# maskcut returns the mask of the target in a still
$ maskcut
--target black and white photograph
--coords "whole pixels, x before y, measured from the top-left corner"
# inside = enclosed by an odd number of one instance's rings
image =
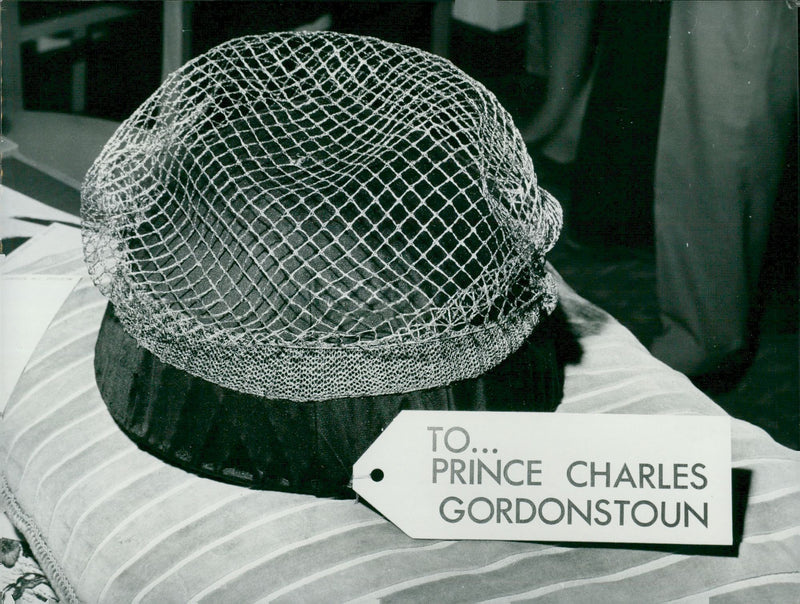
[[[798,204],[798,0],[3,0],[0,4],[0,237],[0,603],[154,604],[335,603],[800,603],[800,264]]]

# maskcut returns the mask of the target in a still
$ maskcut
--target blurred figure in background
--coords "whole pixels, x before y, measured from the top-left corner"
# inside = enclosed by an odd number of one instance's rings
[[[572,207],[567,217],[570,236],[575,242],[599,248],[635,248],[651,251],[653,244],[653,180],[666,57],[670,2],[611,2],[599,3],[597,19],[598,43],[592,89],[587,105],[576,155],[571,190]]]
[[[543,51],[547,64],[545,68],[547,80],[546,94],[543,103],[529,121],[520,128],[525,142],[532,146],[541,145],[557,133],[575,107],[579,94],[587,81],[590,70],[591,42],[596,2],[592,1],[577,0],[564,2],[534,3],[528,6],[529,28],[538,25],[541,30]],[[572,160],[574,151],[553,159],[565,163]]]
[[[670,2],[607,2],[565,1],[533,4],[542,28],[547,60],[547,88],[544,102],[536,113],[521,129],[525,142],[537,148],[537,152],[560,164],[573,163],[570,194],[571,202],[566,209],[566,235],[572,242],[599,248],[632,247],[653,249],[653,177],[662,94]]]
[[[797,12],[784,0],[771,0],[766,2],[686,1],[672,3],[669,45],[656,165],[655,208],[657,286],[663,332],[650,347],[654,355],[679,371],[706,381],[741,377],[755,351],[756,335],[749,326],[774,203],[781,178],[787,146],[796,115],[797,93]]]

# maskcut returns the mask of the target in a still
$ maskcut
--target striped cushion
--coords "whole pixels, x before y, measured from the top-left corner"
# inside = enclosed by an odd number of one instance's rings
[[[0,456],[3,472],[0,488],[5,508],[26,537],[62,599],[68,602],[339,602],[357,600],[445,602],[534,600],[545,602],[592,602],[687,601],[724,596],[725,601],[794,601],[800,584],[800,454],[778,445],[761,430],[741,421],[733,421],[733,466],[749,476],[749,495],[738,556],[725,549],[574,547],[538,543],[411,540],[364,505],[290,494],[252,491],[200,478],[164,464],[130,444],[108,415],[94,383],[93,363],[94,341],[106,303],[85,279],[77,286],[49,328],[9,402],[0,429]],[[559,411],[664,414],[722,414],[721,410],[681,376],[655,361],[628,331],[562,285],[562,301],[584,348],[580,363],[566,367],[565,398]]]

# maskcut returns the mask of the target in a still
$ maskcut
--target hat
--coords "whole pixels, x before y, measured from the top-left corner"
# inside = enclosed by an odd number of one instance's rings
[[[512,120],[493,95],[446,60],[422,51],[372,38],[326,32],[292,32],[240,38],[214,48],[174,73],[114,134],[86,176],[82,192],[84,251],[90,274],[110,303],[97,344],[96,371],[101,393],[118,423],[139,445],[187,469],[250,486],[328,493],[332,462],[345,471],[401,408],[487,408],[472,395],[455,399],[456,390],[480,391],[492,371],[520,374],[524,392],[513,408],[551,408],[559,393],[550,345],[535,340],[536,327],[556,305],[556,287],[544,265],[561,227],[561,206],[538,185],[531,160]]]

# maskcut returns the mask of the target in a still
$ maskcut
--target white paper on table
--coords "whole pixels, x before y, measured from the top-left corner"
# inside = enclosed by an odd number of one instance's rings
[[[39,341],[55,315],[79,280],[78,276],[22,275],[0,275],[0,413],[4,410],[12,391]]]
[[[0,217],[0,233],[3,238],[26,238],[35,236],[46,228],[46,226],[33,222],[7,217]]]
[[[57,221],[80,225],[80,217],[51,207],[28,196],[0,184],[0,220],[4,226],[7,218],[29,218],[46,221]],[[9,236],[4,229],[0,229],[4,238]]]
[[[55,256],[64,252],[81,249],[82,245],[80,229],[56,223],[42,228],[43,230],[16,249],[4,259],[0,261],[0,273],[8,273],[23,267],[31,265],[49,256]]]

